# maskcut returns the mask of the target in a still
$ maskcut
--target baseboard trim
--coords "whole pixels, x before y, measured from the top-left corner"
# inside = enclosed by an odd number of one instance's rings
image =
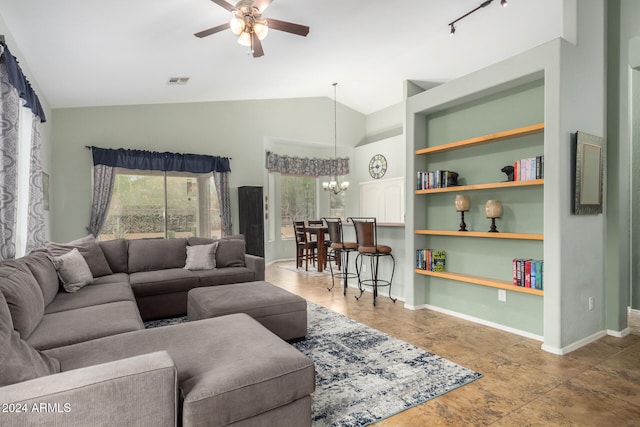
[[[543,344],[541,348],[545,351],[555,354],[560,355],[565,355],[578,349],[594,342],[598,340],[607,335],[607,331],[603,330],[575,342],[567,346],[560,348],[550,346]]]
[[[608,335],[619,338],[623,338],[630,334],[630,328],[627,327],[621,331],[609,330],[606,331],[607,335]]]
[[[503,325],[472,316],[428,304],[423,304],[417,306],[405,305],[405,307],[412,310],[427,309],[455,317],[475,323],[490,327],[517,335],[543,342],[542,341],[544,340],[542,336]]]

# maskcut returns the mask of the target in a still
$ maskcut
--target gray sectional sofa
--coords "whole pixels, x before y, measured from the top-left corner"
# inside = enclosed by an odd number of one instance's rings
[[[264,259],[244,254],[244,240],[238,236],[216,240],[202,238],[96,241],[89,237],[63,245],[51,244],[22,258],[0,262],[0,406],[0,421],[9,425],[112,425],[197,426],[310,425],[315,373],[312,361],[244,313],[145,330],[142,321],[185,314],[187,310],[187,292],[196,287],[264,280]],[[67,263],[76,248],[90,271],[91,283],[75,288],[78,283],[69,283],[63,269],[77,265]],[[215,248],[215,269],[187,268],[195,258],[187,259],[188,251],[201,252],[206,246]]]

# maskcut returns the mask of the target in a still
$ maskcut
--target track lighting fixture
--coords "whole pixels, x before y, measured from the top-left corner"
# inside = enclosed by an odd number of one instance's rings
[[[455,25],[457,22],[472,14],[480,9],[485,7],[489,5],[494,1],[492,0],[486,0],[483,2],[477,7],[458,18],[448,24],[450,27],[450,35],[454,35],[456,30]],[[500,3],[505,8],[508,4],[508,0],[501,0]]]

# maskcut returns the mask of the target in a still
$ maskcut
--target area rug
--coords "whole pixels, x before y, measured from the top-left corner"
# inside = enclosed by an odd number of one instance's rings
[[[296,348],[314,361],[316,370],[316,390],[312,396],[313,427],[336,426],[364,426],[381,420],[481,378],[481,374],[468,369],[318,305],[308,302],[308,332],[306,340],[293,344]],[[144,323],[147,328],[185,322],[186,317]]]

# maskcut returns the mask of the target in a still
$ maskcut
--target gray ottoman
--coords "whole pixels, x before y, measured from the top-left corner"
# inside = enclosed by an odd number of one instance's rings
[[[250,282],[197,288],[191,289],[188,293],[187,315],[189,321],[197,320],[238,313],[246,313],[255,319],[282,339],[290,341],[303,339],[307,332],[307,305],[305,299],[264,281]]]

